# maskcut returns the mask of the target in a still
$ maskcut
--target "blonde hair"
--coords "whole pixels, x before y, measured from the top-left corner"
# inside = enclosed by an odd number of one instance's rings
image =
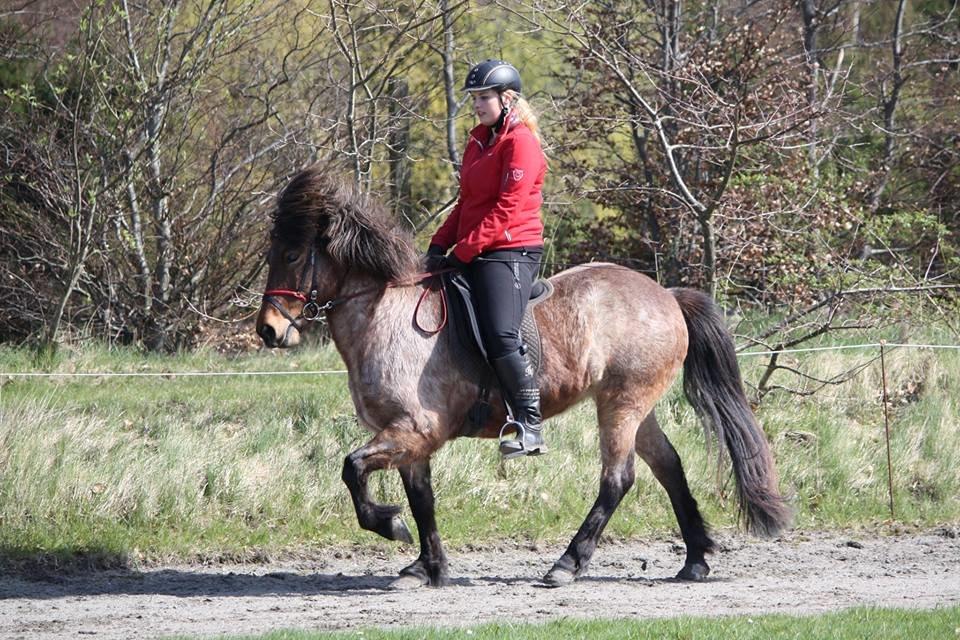
[[[527,127],[542,144],[542,139],[539,130],[537,115],[527,101],[518,93],[509,88],[502,93],[503,98],[509,99],[511,112],[515,114],[520,122],[527,126]]]

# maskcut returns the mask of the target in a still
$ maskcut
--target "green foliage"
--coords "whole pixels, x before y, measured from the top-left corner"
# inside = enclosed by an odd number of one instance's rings
[[[957,623],[960,607],[946,606],[928,611],[864,608],[811,616],[763,615],[712,617],[692,617],[686,616],[664,619],[579,620],[563,619],[543,624],[499,623],[452,629],[424,628],[398,629],[365,629],[361,631],[326,632],[287,630],[255,636],[226,636],[232,640],[344,640],[361,637],[372,640],[442,640],[468,637],[478,640],[497,640],[507,637],[518,640],[545,640],[562,639],[595,640],[648,639],[695,640],[701,638],[723,638],[729,640],[793,640],[799,638],[842,640],[913,640],[918,637],[933,640],[954,640],[958,633]]]
[[[0,97],[7,102],[5,106],[17,113],[22,113],[30,107],[31,79],[35,72],[36,62],[26,57],[0,56]],[[0,19],[0,51],[25,38],[22,27],[12,22]],[[0,108],[0,113],[7,110]]]

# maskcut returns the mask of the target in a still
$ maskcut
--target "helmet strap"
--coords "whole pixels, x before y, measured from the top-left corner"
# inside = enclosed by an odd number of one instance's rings
[[[502,93],[498,93],[498,98],[500,102],[501,109],[500,115],[497,122],[493,127],[493,132],[498,133],[505,124],[506,118],[510,111],[510,108],[504,104],[502,97]]]

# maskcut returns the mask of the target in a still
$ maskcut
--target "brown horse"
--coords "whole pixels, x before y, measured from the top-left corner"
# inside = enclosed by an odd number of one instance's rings
[[[267,287],[256,330],[269,347],[293,347],[310,321],[325,312],[331,335],[349,371],[349,387],[360,421],[374,433],[371,441],[346,456],[342,477],[350,491],[360,526],[391,540],[413,541],[397,506],[375,503],[367,488],[371,472],[398,468],[419,533],[420,555],[394,582],[396,587],[441,586],[448,581],[447,561],[436,526],[430,471],[430,457],[448,441],[459,436],[467,413],[478,394],[478,386],[462,371],[447,340],[422,330],[413,317],[424,285],[415,284],[419,261],[409,233],[399,228],[384,207],[312,168],[296,175],[280,195],[274,218]],[[686,560],[677,578],[700,581],[710,572],[704,556],[715,548],[688,485],[678,455],[658,424],[652,408],[684,366],[684,393],[731,459],[743,519],[752,531],[772,537],[788,524],[789,511],[779,493],[769,447],[745,399],[732,341],[713,302],[704,294],[688,289],[666,290],[644,275],[608,263],[579,266],[551,277],[556,293],[534,309],[543,340],[540,383],[544,418],[557,415],[590,396],[597,405],[602,468],[599,496],[571,543],[543,580],[558,587],[584,574],[605,525],[634,481],[634,452],[638,453],[668,493],[686,546]],[[501,407],[478,434],[482,437],[496,437],[505,417]],[[420,310],[420,316],[436,319],[441,314],[434,296]]]

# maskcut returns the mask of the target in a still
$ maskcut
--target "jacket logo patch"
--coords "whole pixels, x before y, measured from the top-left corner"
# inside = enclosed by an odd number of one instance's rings
[[[524,175],[524,170],[519,168],[515,168],[510,171],[510,176],[513,180],[517,182],[521,181]]]

